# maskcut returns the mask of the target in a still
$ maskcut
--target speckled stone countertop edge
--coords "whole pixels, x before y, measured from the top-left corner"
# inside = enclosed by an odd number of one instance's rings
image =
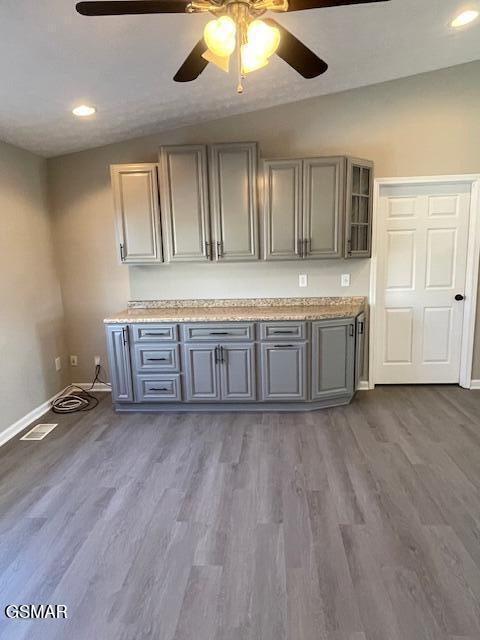
[[[133,300],[129,301],[127,306],[128,310],[133,309],[162,309],[199,308],[266,307],[311,306],[337,305],[354,304],[365,304],[367,299],[363,296],[347,296],[349,297],[331,296],[327,297],[291,297],[285,298],[277,297],[267,298],[263,297],[257,298],[240,298],[190,299],[143,300]]]
[[[322,303],[310,304],[304,304],[298,301],[305,299],[294,299],[297,304],[277,305],[279,304],[268,305],[254,304],[237,306],[228,304],[223,306],[173,307],[130,308],[104,319],[105,324],[123,323],[128,324],[142,323],[189,322],[231,322],[286,321],[310,321],[326,319],[338,319],[353,318],[366,308],[367,301],[363,296],[353,298],[338,298],[333,302],[325,303],[325,298],[321,299]]]

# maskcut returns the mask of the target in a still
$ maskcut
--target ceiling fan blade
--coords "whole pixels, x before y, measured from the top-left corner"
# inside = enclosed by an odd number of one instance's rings
[[[360,4],[368,4],[376,2],[385,2],[391,0],[288,0],[288,12],[298,11],[319,8],[324,8]]]
[[[279,23],[270,18],[263,18],[262,21],[276,28],[280,31],[280,43],[275,53],[306,79],[314,78],[326,72],[328,68],[327,63],[321,59],[305,45]]]
[[[94,0],[92,1],[84,1],[76,3],[76,9],[79,14],[86,16],[100,16],[123,15],[149,14],[162,13],[185,13],[188,2],[184,0]]]
[[[177,82],[189,82],[195,80],[204,70],[209,63],[209,62],[201,56],[208,48],[203,38],[195,45],[195,46],[185,60],[173,78]]]

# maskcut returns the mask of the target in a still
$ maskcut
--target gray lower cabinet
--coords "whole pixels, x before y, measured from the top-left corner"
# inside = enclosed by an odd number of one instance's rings
[[[221,346],[220,368],[221,386],[221,396],[223,401],[256,401],[255,349],[255,344],[242,345],[231,344]]]
[[[364,369],[365,347],[366,328],[365,323],[366,318],[365,313],[361,313],[356,319],[356,331],[355,354],[355,375],[354,382],[356,390],[362,377]]]
[[[262,397],[262,401],[305,401],[307,397],[307,347],[306,343],[291,344],[287,343],[262,343],[261,347]]]
[[[352,395],[354,391],[355,339],[355,320],[350,318],[345,320],[335,320],[312,322],[312,378],[311,399],[316,400]]]
[[[180,374],[152,374],[145,375],[139,373],[135,379],[135,396],[137,402],[180,402],[182,399],[181,386],[181,378]]]
[[[132,380],[132,372],[130,356],[130,350],[129,329],[128,325],[115,324],[106,327],[107,337],[107,347],[109,362],[109,367],[110,379],[112,387],[112,397],[117,402],[131,402],[134,400]]]
[[[217,347],[213,345],[203,344],[188,344],[183,346],[184,352],[184,361],[185,393],[187,401],[220,401],[221,398],[219,370],[217,364]]]
[[[357,318],[312,321],[283,321],[162,324],[112,324],[106,326],[113,399],[119,410],[152,409],[163,404],[173,410],[182,410],[182,403],[190,404],[192,410],[203,404],[205,409],[214,410],[216,404],[230,406],[235,410],[252,410],[252,403],[287,410],[305,410],[349,402],[355,391],[362,369],[364,354],[365,316],[362,312]]]
[[[185,378],[185,392],[187,401],[252,401],[256,399],[255,348],[254,344],[226,344],[218,345],[196,344],[186,344],[184,348]]]

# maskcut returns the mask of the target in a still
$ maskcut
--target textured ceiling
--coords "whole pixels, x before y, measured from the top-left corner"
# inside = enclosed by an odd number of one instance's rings
[[[185,84],[174,83],[171,78],[201,34],[203,26],[209,18],[205,15],[133,16],[88,18],[75,13],[75,0],[0,0],[0,138],[43,155],[52,156],[233,114],[379,82],[480,59],[480,21],[454,33],[448,26],[452,16],[465,6],[462,0],[394,0],[388,3],[307,11],[277,16],[278,20],[330,64],[328,72],[315,80],[304,80],[282,61],[274,56],[268,66],[248,76],[244,95],[238,96],[235,91],[235,78],[210,65],[196,82]],[[77,120],[70,113],[71,107],[82,102],[93,103],[99,110],[93,119]],[[480,0],[475,0],[470,6],[480,5]]]

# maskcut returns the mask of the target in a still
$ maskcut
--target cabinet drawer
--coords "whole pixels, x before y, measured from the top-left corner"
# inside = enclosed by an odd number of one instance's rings
[[[130,327],[132,328],[134,342],[138,342],[145,343],[149,342],[172,341],[176,341],[178,338],[178,329],[176,324],[148,324],[144,325],[140,324],[134,324]]]
[[[261,340],[283,341],[284,340],[306,340],[306,322],[285,322],[266,322],[260,324],[260,336]]]
[[[217,324],[187,324],[183,325],[183,337],[184,341],[196,341],[194,342],[209,341],[220,342],[225,341],[229,342],[236,341],[250,341],[254,339],[254,327],[253,323],[239,323]]]
[[[134,349],[134,366],[136,370],[140,372],[155,371],[179,371],[179,349],[178,345],[150,346],[139,344],[135,344]]]
[[[182,400],[180,374],[166,375],[157,374],[159,375],[149,374],[151,375],[137,375],[136,380],[136,402],[155,402],[178,401]]]

